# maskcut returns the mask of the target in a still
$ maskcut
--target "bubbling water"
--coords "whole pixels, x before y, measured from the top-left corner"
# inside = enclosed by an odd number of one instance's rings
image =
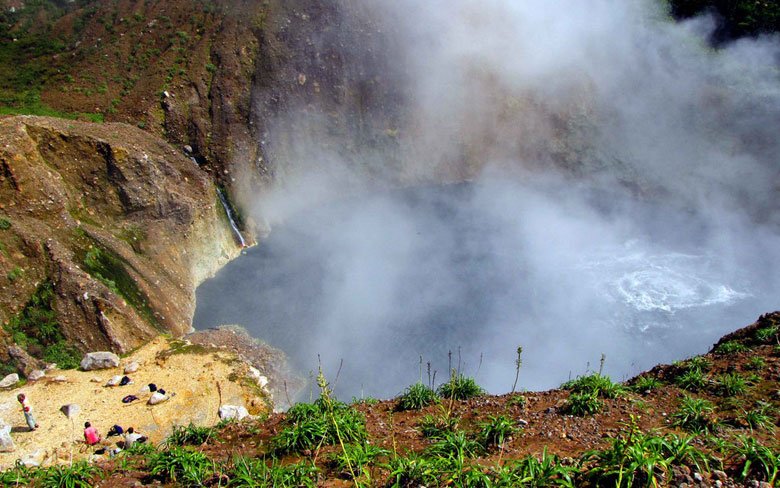
[[[339,395],[393,396],[420,378],[420,356],[436,371],[439,384],[452,366],[473,376],[492,393],[508,392],[512,384],[516,346],[524,346],[521,386],[530,389],[550,388],[598,363],[601,353],[607,355],[606,372],[619,380],[655,364],[702,352],[723,333],[749,322],[772,307],[774,284],[765,281],[759,286],[747,268],[732,262],[729,253],[701,237],[703,225],[696,216],[682,217],[698,237],[689,239],[666,228],[669,209],[619,216],[591,208],[579,201],[572,207],[558,197],[515,186],[459,185],[409,190],[346,200],[296,215],[198,289],[194,327],[203,328],[225,323],[242,323],[254,335],[285,351],[300,372],[317,371],[318,354],[331,379],[344,361],[335,389]]]

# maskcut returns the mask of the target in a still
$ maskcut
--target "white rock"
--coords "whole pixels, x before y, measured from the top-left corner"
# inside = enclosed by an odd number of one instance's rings
[[[16,448],[12,438],[10,434],[11,430],[11,426],[3,423],[0,427],[0,452],[13,452]]]
[[[19,382],[19,375],[15,372],[4,377],[0,382],[0,388],[8,388],[15,385]]]
[[[96,383],[100,383],[102,382],[102,378],[98,377],[92,377],[90,380],[90,382]]]
[[[248,416],[249,414],[247,410],[244,406],[226,405],[221,405],[218,412],[220,419],[225,420],[240,420]]]
[[[139,363],[135,361],[128,363],[124,368],[124,373],[126,374],[135,373],[139,368]]]
[[[111,387],[119,385],[121,381],[122,377],[121,375],[114,375],[116,376],[112,376],[106,383],[105,386]]]
[[[104,369],[116,367],[119,365],[119,357],[114,353],[106,351],[100,351],[98,352],[90,352],[85,355],[80,364],[81,369],[87,371],[91,370]]]
[[[262,375],[259,370],[251,366],[249,368],[249,377],[253,379],[261,388],[265,388],[268,383],[268,378]]]
[[[32,381],[36,381],[44,377],[45,377],[45,371],[41,370],[34,370],[27,376],[27,380]]]
[[[62,375],[59,375],[52,378],[53,383],[54,382],[61,383],[68,382],[68,378],[66,376]]]
[[[29,467],[39,467],[43,462],[46,456],[45,450],[38,449],[21,457],[20,461],[24,466]]]

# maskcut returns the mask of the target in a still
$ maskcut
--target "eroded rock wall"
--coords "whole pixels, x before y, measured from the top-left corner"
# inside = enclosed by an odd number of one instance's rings
[[[4,324],[21,311],[42,283],[50,282],[55,295],[52,306],[64,337],[82,350],[108,349],[119,352],[128,352],[163,331],[179,336],[191,328],[195,286],[238,253],[210,178],[197,165],[162,140],[127,124],[95,124],[39,117],[13,117],[0,120],[0,215],[2,219],[0,263],[0,321]],[[3,330],[4,342],[10,343],[9,330]]]

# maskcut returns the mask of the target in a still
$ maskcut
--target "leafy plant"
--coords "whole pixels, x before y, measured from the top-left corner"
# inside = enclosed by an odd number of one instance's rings
[[[0,218],[0,230],[6,230],[10,229],[11,225],[11,221],[8,219],[4,217]]]
[[[154,453],[148,460],[147,467],[151,475],[159,478],[164,482],[175,482],[179,481],[188,486],[196,485],[200,486],[213,472],[213,463],[206,455],[189,447],[174,446],[170,449]]]
[[[463,400],[482,395],[484,391],[476,382],[473,378],[463,376],[462,374],[455,374],[453,371],[449,381],[440,385],[437,392],[440,397],[457,400]]]
[[[349,466],[352,466],[355,475],[360,476],[364,471],[365,467],[373,463],[377,458],[388,455],[389,451],[365,442],[352,444],[345,444],[342,452],[334,453],[331,458],[334,466],[339,472],[346,475],[350,475]]]
[[[38,472],[36,477],[39,484],[45,488],[88,488],[94,485],[93,480],[98,471],[96,467],[85,461],[80,461],[69,465],[56,465],[42,470]]]
[[[744,378],[740,375],[736,373],[723,373],[725,374],[718,375],[715,380],[715,393],[721,396],[728,397],[744,394],[748,387]]]
[[[609,377],[596,373],[585,376],[581,376],[573,380],[571,380],[561,385],[562,389],[570,390],[574,393],[581,393],[592,394],[598,397],[605,398],[616,398],[625,394],[625,388],[618,383],[613,383]]]
[[[776,409],[770,404],[766,402],[759,401],[756,407],[748,411],[743,409],[742,419],[748,426],[752,430],[764,429],[770,432],[775,432],[774,418],[777,413]]]
[[[502,415],[490,417],[488,422],[482,423],[478,438],[484,447],[495,446],[502,446],[505,440],[518,430],[510,419]]]
[[[304,461],[294,464],[282,465],[279,461],[274,459],[269,466],[264,458],[249,458],[241,456],[233,457],[232,468],[229,473],[230,480],[228,486],[232,487],[259,488],[265,487],[288,488],[313,488],[317,485],[316,480],[318,470],[314,464],[308,461]]]
[[[477,456],[483,452],[483,448],[478,442],[468,438],[465,432],[461,431],[444,432],[438,440],[425,451],[428,455],[444,457],[455,462],[460,466],[466,458]]]
[[[673,425],[678,426],[686,430],[697,433],[710,431],[716,424],[711,417],[714,411],[714,407],[712,403],[706,400],[685,395],[681,401],[677,411],[672,414]]]
[[[654,376],[644,375],[637,378],[631,386],[632,390],[638,393],[643,393],[659,388],[661,385],[661,381]]]
[[[754,371],[758,371],[763,370],[766,366],[766,361],[763,357],[759,356],[754,356],[749,359],[746,363],[746,368]]]
[[[446,433],[455,431],[457,429],[459,418],[447,415],[440,415],[436,416],[427,414],[419,422],[418,427],[423,436],[430,438],[441,438]]]
[[[738,436],[737,443],[732,446],[732,450],[740,456],[741,463],[742,467],[739,473],[738,479],[745,480],[749,477],[762,478],[768,483],[773,486],[780,470],[780,451],[776,451],[759,443],[754,437],[746,436]]]
[[[438,398],[436,394],[432,389],[420,382],[418,382],[406,389],[403,394],[399,397],[396,407],[397,411],[414,410],[418,410],[423,408],[438,401]]]
[[[174,425],[170,436],[166,439],[165,444],[171,446],[183,446],[188,445],[199,446],[209,441],[215,434],[215,429],[211,427],[197,426],[191,423],[187,427]]]
[[[585,392],[577,393],[573,392],[569,396],[563,409],[566,412],[572,415],[580,416],[591,415],[599,412],[603,407],[603,403],[594,392]]]
[[[697,369],[703,371],[708,371],[712,366],[712,362],[704,356],[696,356],[691,358],[686,361],[686,369]]]
[[[404,457],[397,457],[390,460],[386,467],[389,471],[389,480],[393,480],[387,484],[395,488],[399,488],[423,486],[436,486],[440,484],[439,482],[443,469],[442,460],[430,459],[415,453],[411,453]]]
[[[705,387],[706,381],[703,372],[698,368],[691,368],[675,378],[675,384],[681,388],[692,392],[698,391]]]
[[[506,404],[508,407],[517,406],[524,410],[527,403],[527,399],[524,395],[518,394],[512,394],[507,401]]]
[[[778,335],[780,331],[780,327],[776,326],[768,326],[770,327],[759,328],[755,333],[755,338],[758,342],[763,343],[769,343],[778,340]]]
[[[714,351],[716,354],[725,355],[733,354],[748,351],[749,349],[747,346],[735,340],[731,340],[723,343],[717,346]]]

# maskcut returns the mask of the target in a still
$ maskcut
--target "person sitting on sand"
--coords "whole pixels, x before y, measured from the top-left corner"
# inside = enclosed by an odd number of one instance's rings
[[[107,434],[107,437],[118,436],[124,434],[124,430],[120,425],[114,424],[109,430]]]
[[[124,449],[129,449],[133,444],[138,443],[143,443],[147,441],[147,437],[140,434],[134,432],[134,427],[129,427],[125,435],[124,440],[125,438],[124,445]]]
[[[28,402],[24,393],[19,393],[17,396],[18,401],[20,402],[25,419],[30,431],[36,430],[39,426],[34,417],[30,403]]]
[[[91,422],[85,422],[84,427],[84,438],[87,445],[94,445],[100,442],[101,438],[96,428],[91,426]]]

